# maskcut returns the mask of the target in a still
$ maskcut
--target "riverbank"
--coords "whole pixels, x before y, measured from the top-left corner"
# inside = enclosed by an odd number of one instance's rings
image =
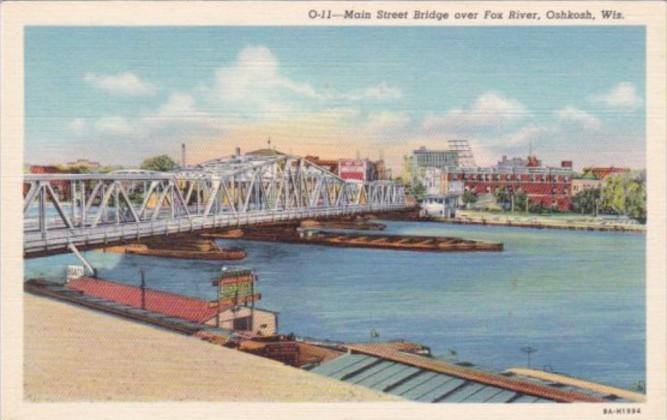
[[[607,231],[644,233],[646,229],[645,225],[640,224],[622,223],[610,221],[590,216],[584,216],[573,214],[551,215],[497,213],[466,210],[458,210],[455,218],[450,219],[444,218],[438,218],[428,219],[434,221],[458,224],[473,224],[507,226],[544,229],[560,229],[590,231]]]
[[[322,377],[269,360],[211,344],[194,337],[188,337],[44,298],[26,294],[24,298],[24,398],[33,401],[156,401],[162,400],[181,401],[307,401],[311,402],[342,401],[397,401],[397,398],[357,386]]]
[[[531,361],[538,367],[549,365],[556,371],[623,388],[634,389],[637,383],[645,380],[646,243],[644,235],[424,222],[382,221],[387,224],[386,234],[425,236],[452,236],[504,243],[505,253],[431,253],[397,252],[391,250],[312,246],[259,241],[220,241],[221,247],[240,246],[249,253],[243,264],[256,270],[264,307],[280,313],[279,328],[283,333],[342,342],[366,342],[374,328],[383,340],[404,339],[408,341],[429,344],[435,357],[448,357],[450,349],[456,351],[458,358],[495,371],[526,364],[526,355],[519,349],[529,345],[538,349]],[[100,278],[136,286],[140,284],[140,269],[145,271],[146,287],[207,300],[215,299],[216,291],[210,281],[220,273],[220,262],[176,259],[86,251],[85,256],[97,270]],[[80,264],[72,254],[25,260],[25,277],[63,282],[65,265]],[[601,313],[619,314],[613,318],[601,317]]]

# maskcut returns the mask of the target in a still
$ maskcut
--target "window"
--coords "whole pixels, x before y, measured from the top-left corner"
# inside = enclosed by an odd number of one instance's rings
[[[234,319],[233,324],[233,329],[235,330],[239,330],[246,331],[251,329],[251,326],[250,317],[244,317],[242,318],[238,318]]]

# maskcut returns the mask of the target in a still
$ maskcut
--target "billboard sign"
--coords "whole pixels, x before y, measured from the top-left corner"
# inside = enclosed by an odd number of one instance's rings
[[[260,299],[262,295],[254,293],[254,284],[256,280],[254,273],[250,270],[242,269],[244,270],[223,271],[219,279],[214,281],[213,285],[218,286],[218,297],[217,304],[222,305],[237,305],[255,301]]]
[[[366,163],[364,160],[350,159],[340,159],[338,167],[340,177],[347,180],[357,180],[362,181],[366,180]]]

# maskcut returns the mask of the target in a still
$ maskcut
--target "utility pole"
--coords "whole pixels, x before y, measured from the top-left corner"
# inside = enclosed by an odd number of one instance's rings
[[[222,287],[222,279],[219,279],[217,284],[218,288],[217,299],[218,299],[218,303],[216,307],[216,328],[220,328],[220,319],[221,307]]]
[[[140,270],[141,282],[141,309],[145,309],[145,278],[144,271],[142,270]]]
[[[538,351],[535,348],[528,346],[525,347],[522,347],[521,350],[522,352],[526,353],[527,357],[527,362],[528,368],[531,368],[531,354]]]
[[[251,302],[250,317],[250,328],[251,332],[254,332],[254,316],[255,302],[254,297],[255,287],[255,283],[257,279],[257,277],[254,273],[250,275],[252,275],[251,290],[251,295],[253,298]],[[247,303],[246,301],[246,305],[247,307]]]

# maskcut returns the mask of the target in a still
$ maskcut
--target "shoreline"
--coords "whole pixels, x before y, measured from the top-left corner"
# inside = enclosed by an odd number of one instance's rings
[[[327,378],[265,358],[211,344],[197,337],[187,336],[47,298],[24,293],[25,343],[24,365],[25,369],[23,386],[26,400],[38,402],[57,401],[236,401],[288,402],[401,401],[402,399],[363,387]]]
[[[599,223],[570,220],[549,220],[536,218],[523,220],[519,217],[515,216],[498,214],[500,215],[488,215],[471,216],[467,215],[457,216],[453,219],[439,218],[426,218],[421,220],[443,223],[475,225],[500,226],[540,229],[553,229],[583,231],[610,232],[618,232],[644,234],[646,231],[645,225],[635,224],[621,225],[623,224],[615,224],[603,225]]]

